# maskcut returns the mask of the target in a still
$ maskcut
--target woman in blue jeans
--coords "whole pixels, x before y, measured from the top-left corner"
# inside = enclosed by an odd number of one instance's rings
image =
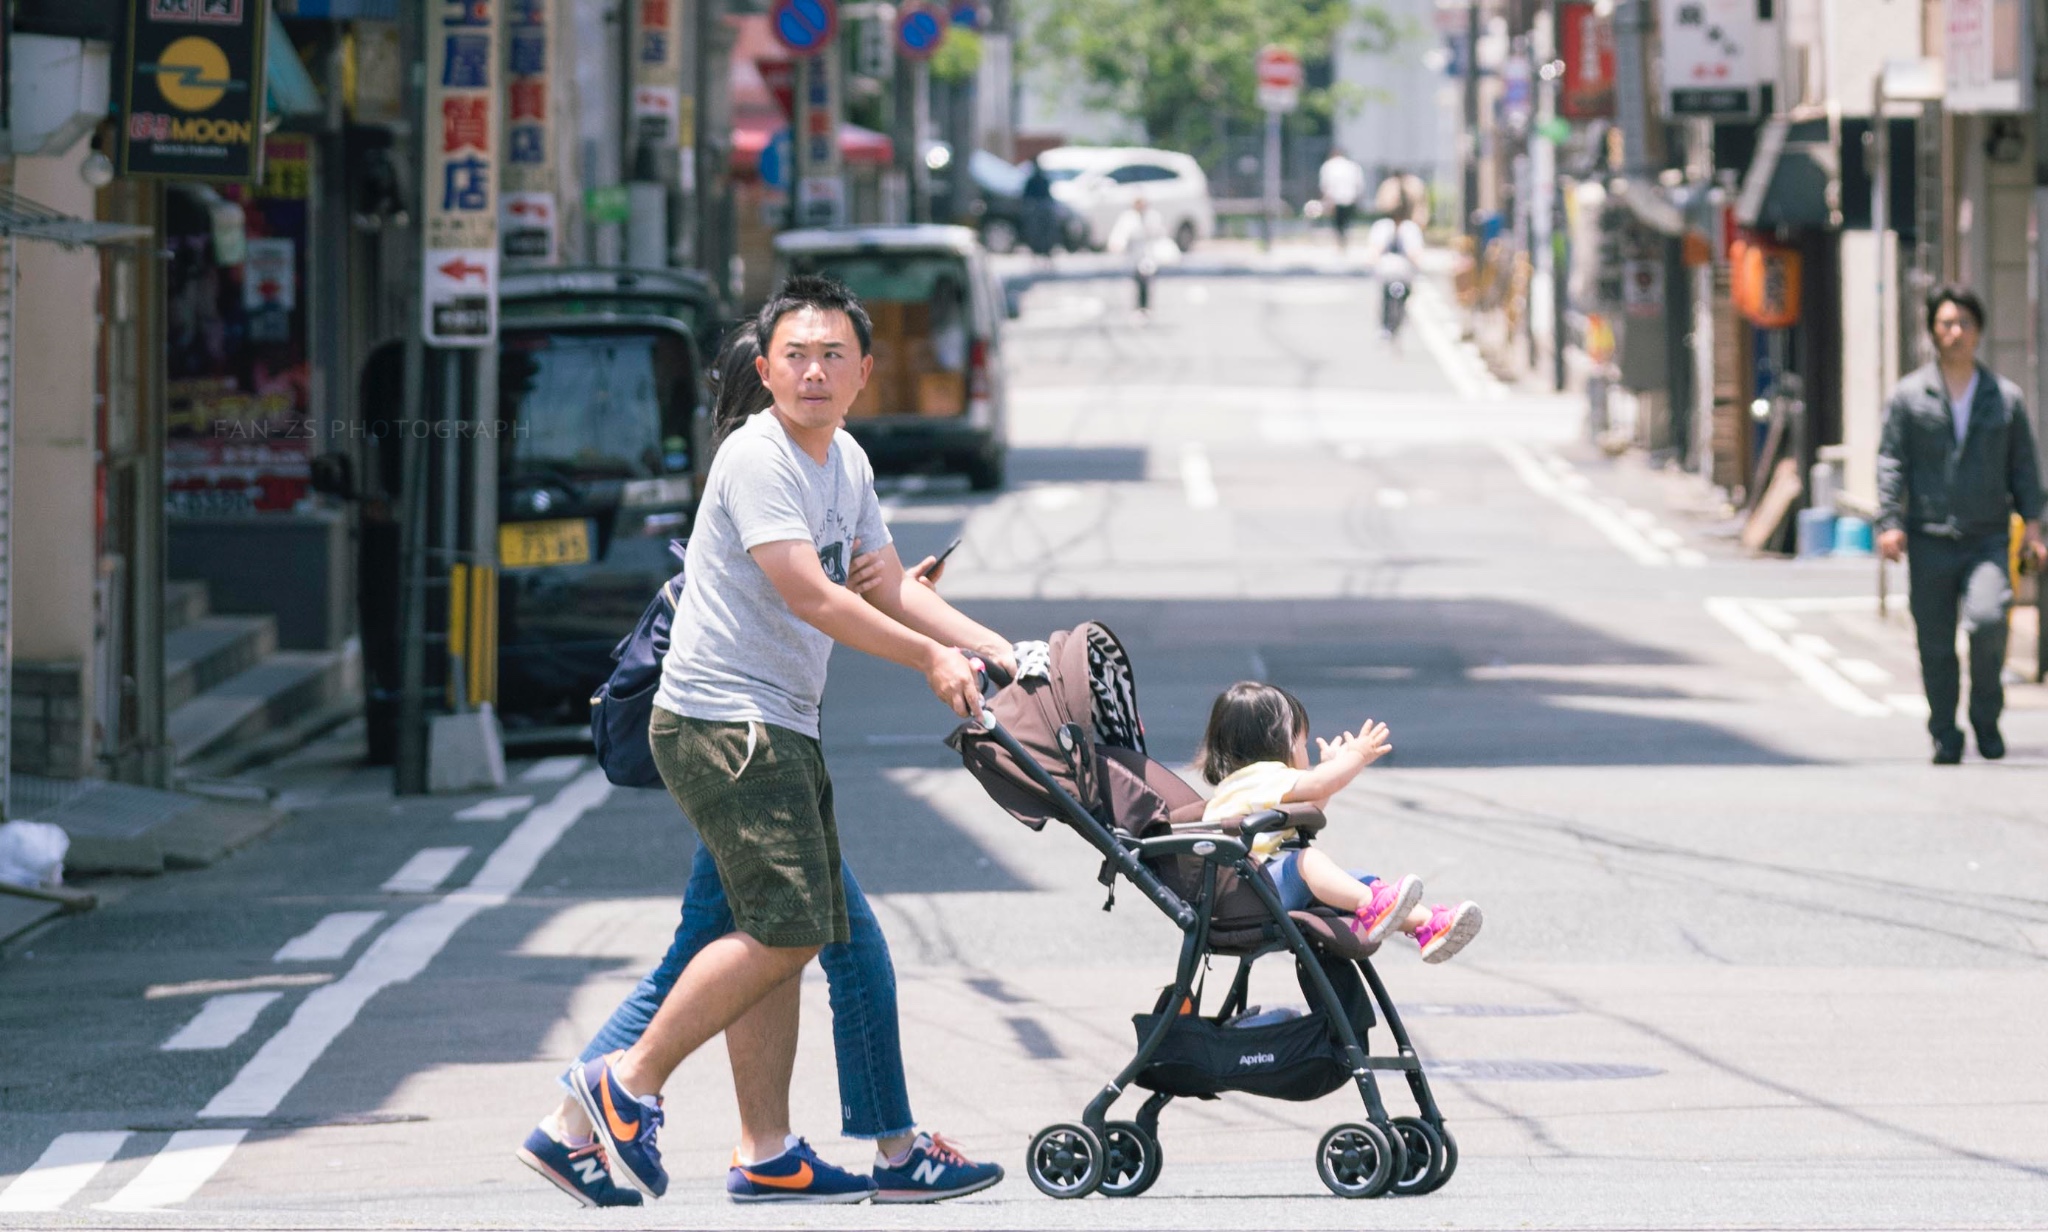
[[[885,935],[849,866],[841,867],[851,935],[848,942],[824,946],[818,960],[827,978],[842,1106],[842,1135],[875,1141],[874,1202],[933,1202],[986,1189],[1003,1179],[1000,1165],[971,1161],[939,1135],[918,1132],[909,1105],[900,1041],[894,972]],[[699,843],[674,938],[665,956],[618,1008],[581,1053],[579,1063],[628,1048],[640,1038],[682,971],[703,947],[736,927],[713,858]],[[639,1205],[642,1197],[633,1187],[613,1183],[588,1118],[573,1096],[568,1096],[531,1132],[517,1154],[521,1160],[585,1206]],[[716,440],[769,401],[753,360],[758,353],[752,329],[742,326],[722,347],[714,376],[719,392],[713,428]],[[786,1189],[750,1176],[727,1188],[736,1201],[827,1201],[827,1196]],[[756,1141],[764,1131],[787,1128],[786,1081],[777,1107],[753,1107],[742,1097],[743,1132]],[[858,555],[849,573],[847,587],[862,592],[875,582],[870,555]],[[908,572],[929,586],[936,583],[944,565],[929,557]],[[773,1118],[779,1125],[745,1124],[756,1118]],[[845,1201],[843,1184],[830,1198]]]

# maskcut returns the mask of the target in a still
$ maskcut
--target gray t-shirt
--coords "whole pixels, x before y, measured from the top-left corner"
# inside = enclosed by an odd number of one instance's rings
[[[872,465],[858,443],[843,430],[836,433],[823,466],[814,461],[788,435],[770,409],[748,418],[718,449],[687,548],[685,592],[675,614],[656,704],[678,715],[707,721],[768,723],[815,737],[832,639],[792,613],[749,551],[765,543],[802,539],[815,545],[826,576],[844,585],[858,537],[861,552],[877,551],[891,542],[874,489]]]

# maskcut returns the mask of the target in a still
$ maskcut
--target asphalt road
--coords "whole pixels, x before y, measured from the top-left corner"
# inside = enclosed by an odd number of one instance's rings
[[[1021,639],[1098,618],[1130,645],[1154,753],[1184,762],[1217,690],[1248,676],[1295,689],[1323,732],[1384,719],[1397,750],[1340,799],[1322,843],[1347,864],[1423,875],[1435,896],[1478,899],[1489,923],[1470,951],[1435,968],[1392,946],[1379,964],[1428,1062],[1463,1159],[1452,1183],[1431,1197],[1346,1204],[1322,1190],[1311,1159],[1322,1130],[1359,1115],[1355,1094],[1300,1105],[1240,1097],[1167,1109],[1164,1174],[1144,1198],[1055,1203],[1022,1177],[1027,1137],[1078,1112],[1133,1048],[1130,1020],[1169,980],[1178,934],[1128,890],[1105,915],[1092,852],[1067,833],[1027,831],[988,802],[938,742],[952,724],[913,675],[842,651],[825,710],[846,849],[895,947],[913,1101],[922,1121],[1012,1169],[1002,1187],[940,1207],[751,1209],[727,1205],[720,1182],[735,1133],[729,1079],[717,1044],[687,1063],[668,1088],[671,1197],[646,1211],[579,1212],[511,1158],[565,1063],[665,944],[693,839],[662,794],[604,789],[585,758],[525,762],[497,795],[393,801],[386,776],[356,768],[350,729],[269,772],[298,814],[261,843],[207,870],[102,887],[114,902],[13,946],[0,964],[0,1222],[17,1227],[1999,1227],[2048,1225],[2048,808],[2048,714],[2031,688],[2015,689],[2004,764],[1927,765],[1907,628],[1874,616],[1870,563],[1742,560],[1685,483],[1584,447],[1573,404],[1502,391],[1464,355],[1442,302],[1426,295],[1398,349],[1374,336],[1372,284],[1347,277],[1200,277],[1161,281],[1152,318],[1136,317],[1124,282],[1063,281],[1035,287],[1011,330],[1012,484],[992,497],[937,483],[895,489],[891,524],[908,559],[965,534],[944,585],[976,617]],[[866,1148],[839,1137],[824,983],[812,972],[794,1100],[798,1124],[828,1158],[856,1165]],[[1260,969],[1253,1000],[1300,1001],[1283,961]],[[325,920],[326,958],[277,956]]]

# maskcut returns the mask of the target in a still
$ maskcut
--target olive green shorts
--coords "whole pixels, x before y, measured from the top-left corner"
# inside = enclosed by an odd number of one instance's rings
[[[715,862],[738,930],[769,946],[792,948],[826,945],[850,940],[831,783],[816,739],[766,723],[714,722],[682,717],[655,706],[649,732],[652,756],[667,788],[696,829]]]

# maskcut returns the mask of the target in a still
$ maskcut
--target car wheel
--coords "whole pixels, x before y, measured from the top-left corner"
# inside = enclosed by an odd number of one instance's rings
[[[1003,487],[1006,475],[1006,451],[999,446],[991,445],[971,456],[964,469],[971,490],[978,492],[992,491]]]
[[[982,243],[990,253],[1006,254],[1015,250],[1019,240],[1018,229],[1009,219],[992,218],[984,221],[981,228]]]
[[[1197,241],[1197,232],[1192,219],[1184,219],[1176,230],[1174,236],[1175,243],[1183,253],[1191,251]]]

